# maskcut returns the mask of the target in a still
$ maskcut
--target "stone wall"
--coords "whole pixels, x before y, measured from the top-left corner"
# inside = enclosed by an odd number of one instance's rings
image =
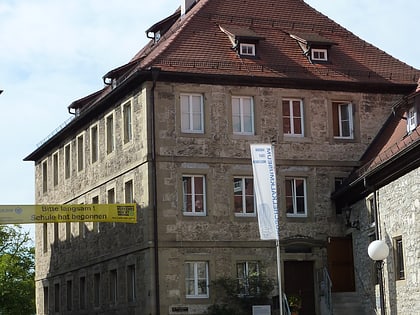
[[[420,169],[416,169],[376,191],[379,216],[380,239],[384,239],[390,249],[390,254],[384,264],[384,275],[385,297],[387,314],[414,314],[413,311],[420,309],[420,305],[418,297],[419,279],[420,228],[418,223],[420,219]],[[352,220],[360,220],[361,231],[352,230],[355,255],[355,267],[357,290],[363,298],[366,309],[371,311],[376,304],[379,308],[379,289],[377,284],[375,287],[375,271],[374,264],[367,255],[367,249],[371,241],[375,240],[374,227],[371,223],[369,201],[374,196],[370,195],[367,200],[363,200],[352,206]],[[395,240],[398,236],[402,238],[403,246],[405,280],[397,280],[395,269]]]
[[[186,299],[184,261],[205,260],[209,262],[210,280],[225,275],[234,276],[235,263],[239,260],[261,260],[271,278],[276,276],[275,250],[274,242],[263,242],[259,240],[257,217],[236,217],[233,210],[233,176],[252,176],[249,145],[253,143],[275,143],[280,212],[280,236],[283,242],[295,239],[311,244],[311,253],[284,253],[284,260],[312,260],[317,271],[326,265],[326,248],[322,245],[330,236],[344,236],[342,217],[337,215],[330,198],[335,178],[344,178],[357,165],[360,157],[387,117],[397,96],[343,92],[305,91],[301,90],[157,82],[155,97],[158,236],[161,310],[163,314],[185,307],[200,312],[213,301],[212,291],[209,299]],[[91,203],[93,197],[98,196],[100,203],[107,203],[107,190],[115,188],[117,202],[124,202],[124,183],[131,178],[134,183],[134,199],[139,204],[138,223],[133,225],[108,223],[99,225],[99,234],[93,224],[70,223],[70,234],[65,223],[40,225],[36,229],[36,260],[37,300],[38,310],[43,306],[43,286],[48,285],[51,304],[54,296],[54,283],[60,283],[64,293],[67,278],[78,279],[83,273],[90,282],[96,269],[107,279],[109,268],[116,268],[122,275],[130,259],[134,261],[138,272],[138,303],[131,305],[124,300],[125,277],[121,277],[121,294],[118,306],[102,306],[101,312],[153,312],[154,297],[153,218],[151,167],[148,158],[148,127],[151,118],[147,116],[151,84],[146,84],[116,104],[113,110],[115,122],[116,146],[114,154],[106,155],[105,118],[110,112],[105,113],[80,130],[72,130],[66,141],[57,148],[60,166],[64,165],[64,146],[70,142],[73,162],[77,159],[75,138],[85,132],[85,169],[79,173],[74,162],[70,179],[65,179],[61,166],[58,185],[54,186],[51,175],[53,151],[36,163],[36,203]],[[182,174],[204,174],[206,178],[207,214],[202,217],[185,216],[182,212]],[[179,93],[200,93],[204,94],[205,134],[187,134],[180,131]],[[307,179],[308,216],[300,218],[287,217],[284,208],[284,181],[286,176],[301,176]],[[232,134],[231,96],[254,96],[255,135],[249,136]],[[300,138],[283,135],[281,98],[298,98],[304,101],[305,136]],[[355,138],[351,140],[333,139],[331,101],[348,101],[354,105]],[[133,142],[123,146],[121,105],[131,98],[133,109]],[[91,164],[89,130],[96,122],[99,128],[100,157],[98,162]],[[46,160],[49,172],[47,193],[43,192],[42,164]],[[314,288],[314,294],[318,295],[318,288]],[[78,314],[76,305],[73,314]]]

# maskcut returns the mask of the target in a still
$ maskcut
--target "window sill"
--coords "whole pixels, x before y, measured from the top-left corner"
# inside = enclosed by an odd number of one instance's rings
[[[194,212],[183,212],[183,215],[187,217],[206,217],[207,214],[205,212],[201,213],[200,211],[200,213]]]

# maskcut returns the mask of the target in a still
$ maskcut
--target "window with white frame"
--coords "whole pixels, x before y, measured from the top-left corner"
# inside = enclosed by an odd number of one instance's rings
[[[252,135],[254,134],[254,112],[253,97],[245,96],[232,96],[232,117],[233,131],[235,134]]]
[[[76,145],[77,143],[77,168],[78,172],[82,171],[84,168],[84,154],[85,150],[84,145],[84,135],[82,134],[77,137]]]
[[[193,262],[185,262],[185,276],[186,298],[207,298],[209,295],[209,283],[208,266],[208,262],[198,261]]]
[[[65,177],[66,179],[70,178],[71,174],[71,145],[69,142],[64,148],[64,159]]]
[[[285,190],[286,210],[286,214],[290,217],[294,216],[299,217],[307,217],[307,206],[306,183],[306,178],[285,178]]]
[[[206,207],[205,184],[205,176],[199,175],[185,175],[182,177],[183,187],[183,213],[186,215],[206,215]]]
[[[353,139],[354,135],[353,116],[353,106],[351,103],[339,102],[332,102],[333,122],[333,132],[334,138],[349,139]]]
[[[90,140],[91,158],[91,162],[92,164],[98,161],[99,157],[99,150],[98,125],[96,124],[92,126],[90,130]]]
[[[286,135],[304,137],[304,123],[303,108],[303,104],[302,100],[298,99],[284,99],[282,102],[283,126],[283,133]]]
[[[234,199],[235,215],[240,216],[244,215],[245,216],[255,216],[256,212],[255,211],[254,188],[253,181],[253,177],[236,177],[233,179],[234,189]]]
[[[122,105],[123,125],[123,139],[125,145],[131,141],[132,141],[133,136],[132,117],[132,104],[131,100]]]
[[[312,48],[311,51],[311,59],[314,61],[328,61],[328,50],[326,49],[322,49]]]
[[[255,44],[244,43],[240,43],[240,55],[249,56],[255,56]]]
[[[113,152],[115,148],[115,143],[114,124],[114,117],[113,113],[109,115],[108,115],[105,120],[106,124],[106,150],[107,154],[109,154]]]
[[[410,133],[414,130],[416,129],[418,120],[417,115],[417,113],[415,108],[414,106],[410,108],[407,113],[407,132]]]
[[[199,94],[180,94],[181,118],[181,131],[185,133],[204,133],[204,128],[203,95]]]
[[[240,262],[236,264],[238,289],[239,295],[244,296],[255,296],[259,291],[258,285],[260,276],[259,269],[259,265],[257,261],[243,261],[245,262]]]

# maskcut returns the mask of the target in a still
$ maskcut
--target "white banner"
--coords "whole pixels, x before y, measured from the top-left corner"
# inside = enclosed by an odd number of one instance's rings
[[[260,237],[263,240],[278,240],[278,219],[277,196],[275,166],[273,147],[269,144],[251,144],[251,153],[254,181],[254,186],[257,208]]]

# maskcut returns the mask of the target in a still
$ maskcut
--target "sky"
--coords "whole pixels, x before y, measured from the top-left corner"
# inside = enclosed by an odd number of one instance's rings
[[[72,102],[103,88],[102,76],[110,70],[127,63],[148,41],[145,32],[150,26],[173,13],[180,4],[180,0],[126,0],[122,1],[78,0],[0,0],[0,90],[5,90],[0,96],[0,205],[17,205],[34,204],[34,163],[22,160],[36,149],[39,143],[71,116],[66,109]],[[398,59],[420,70],[420,45],[418,41],[420,0],[383,1],[375,0],[306,0],[307,3],[356,35]],[[26,225],[27,229],[33,234],[33,225]]]

